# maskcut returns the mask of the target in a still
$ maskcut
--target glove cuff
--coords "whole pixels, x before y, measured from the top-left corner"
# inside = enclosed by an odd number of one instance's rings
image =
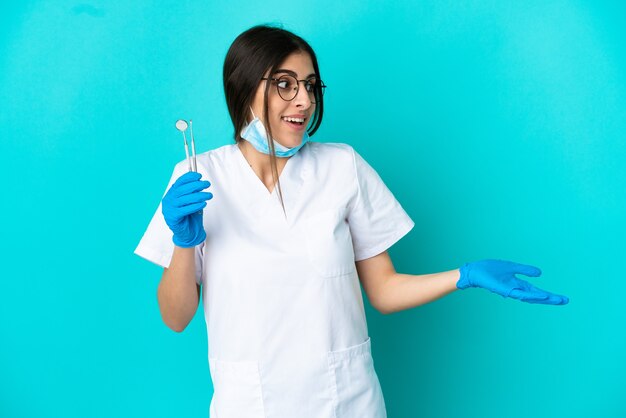
[[[471,263],[465,263],[460,269],[460,277],[455,286],[459,289],[465,289],[469,287],[473,287],[473,286],[469,279],[471,268]]]
[[[206,233],[204,229],[205,228],[202,228],[200,234],[197,235],[192,241],[179,240],[175,233],[173,236],[173,241],[176,246],[184,248],[190,248],[200,244],[205,241],[206,237]]]

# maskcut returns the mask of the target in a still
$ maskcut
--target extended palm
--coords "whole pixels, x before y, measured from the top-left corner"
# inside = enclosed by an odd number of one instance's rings
[[[530,283],[515,276],[517,274],[521,274],[532,277],[537,277],[541,275],[541,270],[533,266],[525,265],[503,260],[482,260],[475,262],[467,263],[460,268],[461,276],[457,283],[457,288],[464,289],[470,287],[481,287],[489,290],[504,297],[509,297],[530,303],[536,303],[556,305],[562,305],[566,304],[570,301],[566,296],[554,294],[538,288],[534,286]]]

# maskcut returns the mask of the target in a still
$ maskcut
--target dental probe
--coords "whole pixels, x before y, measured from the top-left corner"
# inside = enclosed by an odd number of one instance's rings
[[[192,120],[190,119],[189,123],[190,127],[191,145],[192,153],[192,157],[193,171],[197,173],[197,167],[196,154],[194,137],[193,132]]]

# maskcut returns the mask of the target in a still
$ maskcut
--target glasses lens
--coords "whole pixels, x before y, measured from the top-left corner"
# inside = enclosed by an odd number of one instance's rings
[[[319,88],[318,80],[315,78],[308,78],[305,83],[305,87],[309,97],[310,101],[315,104],[317,100],[316,101],[316,97],[320,92],[317,91]]]
[[[317,103],[315,102],[321,100],[321,98],[324,94],[326,87],[322,81],[317,79],[316,78],[315,83],[313,90],[313,95],[311,99],[312,103]],[[316,101],[316,96],[318,98]]]
[[[282,75],[276,82],[277,90],[280,96],[284,100],[289,101],[294,99],[297,93],[298,88],[298,84],[297,80],[293,77],[288,75]]]
[[[290,101],[294,99],[298,93],[298,91],[300,86],[298,81],[295,77],[288,75],[282,75],[275,81],[278,93],[281,98],[286,101]],[[324,93],[326,86],[319,80],[315,78],[309,78],[303,83],[311,102],[315,104],[318,100],[315,98],[320,98]]]

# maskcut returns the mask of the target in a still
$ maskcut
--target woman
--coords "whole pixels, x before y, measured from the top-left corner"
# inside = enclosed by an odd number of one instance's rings
[[[228,51],[224,67],[224,85],[227,104],[234,125],[235,143],[198,155],[198,173],[185,173],[186,163],[176,165],[167,191],[135,253],[164,267],[157,295],[164,323],[180,333],[194,316],[202,292],[209,344],[209,365],[215,391],[210,407],[211,417],[335,417],[377,418],[387,416],[382,393],[373,363],[359,284],[364,288],[372,306],[386,314],[430,302],[459,288],[482,287],[502,295],[534,303],[565,304],[568,298],[543,291],[513,276],[517,273],[538,277],[540,269],[499,260],[485,260],[464,265],[461,269],[420,276],[396,273],[386,250],[411,230],[414,224],[374,170],[347,144],[309,142],[323,119],[323,86],[315,54],[305,40],[283,29],[258,25],[239,35]]]

